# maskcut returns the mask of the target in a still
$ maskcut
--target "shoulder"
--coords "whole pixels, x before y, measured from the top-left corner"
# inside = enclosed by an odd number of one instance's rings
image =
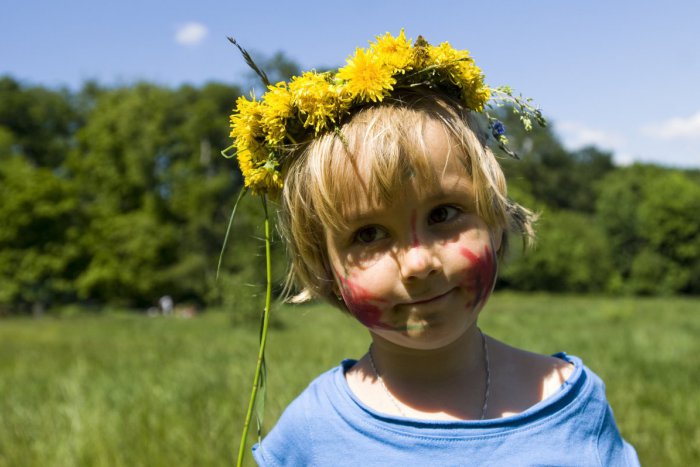
[[[253,447],[253,452],[256,462],[260,465],[306,465],[313,464],[313,438],[316,425],[332,415],[336,409],[338,395],[336,388],[336,380],[344,371],[344,367],[352,362],[345,360],[342,364],[320,375],[297,397],[286,408],[273,428],[261,442]]]
[[[281,416],[276,426],[306,418],[310,412],[315,416],[323,415],[334,407],[338,405],[338,400],[343,396],[338,383],[343,380],[345,371],[353,365],[354,361],[350,360],[345,360],[339,365],[323,373],[317,377],[290,403]]]
[[[491,356],[493,399],[489,404],[496,412],[496,416],[504,417],[522,412],[557,393],[568,379],[572,376],[575,367],[573,362],[560,358],[538,354],[515,348],[489,337],[489,344]]]
[[[558,439],[562,445],[576,446],[580,453],[587,452],[601,465],[621,465],[638,466],[639,462],[634,448],[623,439],[616,424],[614,416],[605,394],[605,385],[600,377],[586,366],[579,358],[560,354],[553,356],[540,355],[513,348],[494,340],[494,358],[500,360],[496,369],[498,381],[494,391],[503,391],[495,404],[496,416],[506,416],[522,413],[532,413],[528,409],[537,406],[540,414],[549,421],[540,426],[549,439]]]

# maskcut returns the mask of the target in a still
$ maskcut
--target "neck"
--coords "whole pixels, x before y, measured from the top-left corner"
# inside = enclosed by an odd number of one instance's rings
[[[433,349],[415,349],[396,345],[376,334],[372,333],[372,354],[377,367],[382,377],[389,385],[410,384],[418,387],[425,385],[436,387],[443,383],[471,383],[481,384],[484,380],[484,354],[482,337],[478,328],[474,325],[463,334],[460,338],[444,347]]]
[[[373,334],[373,343],[370,348],[369,363],[376,378],[376,384],[386,395],[386,399],[380,404],[385,411],[388,399],[399,415],[433,419],[482,419],[486,418],[490,380],[490,375],[486,342],[479,329],[474,326],[459,339],[446,347],[438,349],[418,350],[397,346]]]

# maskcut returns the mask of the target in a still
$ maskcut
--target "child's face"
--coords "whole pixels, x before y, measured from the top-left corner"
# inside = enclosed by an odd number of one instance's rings
[[[476,213],[472,183],[454,147],[449,155],[450,141],[438,124],[430,122],[425,131],[426,149],[438,179],[433,185],[417,191],[409,184],[391,205],[378,206],[361,201],[349,217],[349,230],[340,232],[326,231],[329,257],[337,288],[350,312],[374,333],[399,345],[418,348],[439,348],[456,340],[475,322],[479,312],[492,292],[497,270],[495,253],[500,245],[501,230],[492,231]],[[360,154],[360,171],[366,155]]]

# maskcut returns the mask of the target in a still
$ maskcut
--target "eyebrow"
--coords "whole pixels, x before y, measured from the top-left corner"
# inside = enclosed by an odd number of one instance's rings
[[[344,216],[344,221],[350,225],[363,224],[371,220],[381,217],[388,208],[380,208],[374,209],[364,210],[360,213],[354,212],[350,212],[348,215]]]
[[[440,182],[432,187],[423,191],[424,199],[428,202],[433,202],[453,196],[466,195],[473,198],[474,194],[473,185],[470,179],[461,176],[457,177],[453,176],[448,179],[445,175]],[[448,189],[444,189],[446,185]]]
[[[468,196],[472,202],[469,204],[474,204],[474,195],[472,183],[461,176],[452,184],[448,190],[443,190],[441,186],[439,190],[426,190],[421,198],[427,203],[434,203],[444,199],[459,195]],[[392,208],[380,205],[366,209],[359,213],[355,212],[349,212],[344,218],[345,222],[351,225],[360,224],[380,218],[386,211]],[[395,204],[401,197],[395,197],[394,202]]]

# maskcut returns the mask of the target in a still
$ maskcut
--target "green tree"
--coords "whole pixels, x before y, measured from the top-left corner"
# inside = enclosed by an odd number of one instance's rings
[[[697,293],[700,289],[700,219],[697,215],[697,210],[700,205],[700,186],[692,176],[681,171],[640,164],[617,170],[606,177],[600,185],[600,194],[597,205],[597,217],[607,234],[615,254],[614,261],[631,292],[649,294],[687,292]]]
[[[80,300],[98,304],[148,306],[166,292],[178,301],[187,300],[206,305],[221,303],[241,305],[240,297],[264,281],[259,227],[262,223],[256,200],[248,200],[239,211],[221,272],[221,282],[215,282],[217,264],[233,203],[242,183],[236,162],[222,158],[218,152],[229,144],[227,120],[240,90],[235,86],[212,83],[196,88],[188,85],[175,90],[144,83],[109,90],[89,81],[78,93],[24,87],[8,77],[0,81],[0,140],[2,205],[0,213],[7,220],[0,229],[0,308],[18,310]],[[281,56],[274,58],[280,70],[293,64]],[[279,255],[282,251],[277,241],[274,252]]]
[[[53,303],[76,299],[72,283],[86,258],[77,243],[81,234],[79,226],[85,222],[78,210],[78,199],[70,182],[57,176],[47,168],[33,166],[29,160],[19,155],[4,155],[0,167],[0,216],[3,220],[0,224],[0,308],[8,309],[41,311]]]
[[[187,86],[175,91],[147,84],[139,84],[131,88],[121,88],[102,93],[98,98],[87,124],[78,133],[78,148],[72,154],[67,168],[78,184],[82,206],[91,221],[82,239],[91,259],[76,283],[82,297],[134,305],[147,305],[166,292],[177,299],[204,302],[210,289],[227,217],[227,201],[233,198],[240,177],[228,162],[218,155],[218,149],[226,144],[227,129],[224,123],[238,91],[233,87],[211,84],[200,90]]]
[[[589,215],[570,211],[545,211],[537,225],[538,239],[534,249],[520,254],[516,251],[513,258],[509,259],[501,275],[501,285],[522,290],[544,290],[556,292],[600,292],[609,290],[615,286],[615,274],[611,258],[610,247],[604,232]]]
[[[612,155],[593,147],[587,147],[575,152],[567,151],[562,145],[550,126],[545,128],[534,126],[532,132],[525,132],[516,115],[505,108],[498,114],[505,124],[510,145],[522,160],[516,161],[503,155],[501,162],[511,187],[517,192],[526,192],[531,194],[540,206],[558,210],[570,210],[591,213],[595,212],[595,202],[597,195],[597,185],[600,179],[614,169]],[[497,155],[503,154],[500,149],[493,149]]]
[[[698,212],[700,205],[700,185],[683,172],[677,171],[667,171],[649,181],[645,188],[646,193],[639,207],[639,225],[649,249],[659,257],[667,260],[659,269],[657,275],[660,293],[679,292],[700,292],[700,230],[700,216]],[[633,282],[639,275],[633,264],[632,275]]]
[[[55,91],[39,87],[27,87],[8,76],[0,77],[0,129],[12,135],[12,145],[6,151],[3,156],[10,153],[20,155],[36,165],[55,168],[61,165],[73,142],[72,137],[80,118],[79,114],[72,106],[70,93],[65,90]]]
[[[662,169],[652,166],[634,165],[629,167],[616,170],[602,180],[596,206],[596,218],[605,231],[615,255],[613,259],[615,266],[623,277],[629,277],[634,257],[641,251],[645,242],[639,222],[638,210],[640,201],[645,195],[647,182],[661,173]]]

